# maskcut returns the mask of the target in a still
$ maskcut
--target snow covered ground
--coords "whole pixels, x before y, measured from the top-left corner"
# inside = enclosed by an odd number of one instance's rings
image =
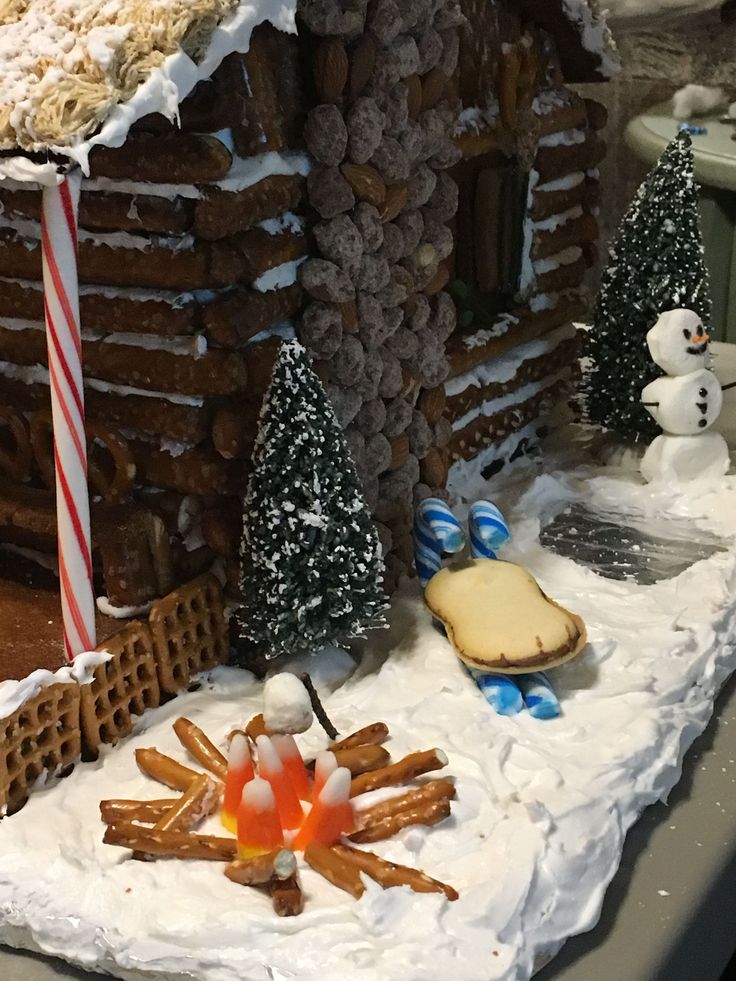
[[[379,719],[390,725],[392,756],[436,746],[446,751],[458,788],[451,818],[433,829],[413,828],[374,848],[391,859],[421,868],[460,890],[458,902],[397,888],[384,892],[372,881],[358,903],[305,868],[306,912],[299,918],[278,919],[265,896],[229,882],[215,863],[174,861],[136,862],[122,849],[103,845],[97,802],[108,797],[159,797],[161,789],[136,770],[133,749],[150,745],[185,761],[170,724],[181,714],[189,717],[221,745],[228,730],[262,709],[261,685],[245,672],[223,668],[212,673],[199,691],[182,695],[142,719],[134,735],[95,764],[80,765],[70,777],[34,794],[21,813],[0,823],[0,942],[42,950],[125,978],[185,976],[205,981],[445,981],[522,981],[569,936],[594,926],[606,887],[619,864],[624,835],[645,806],[665,796],[680,776],[683,753],[708,722],[718,688],[736,665],[736,476],[709,486],[646,486],[623,470],[576,466],[561,458],[553,471],[528,473],[498,499],[512,525],[512,543],[502,556],[527,566],[551,596],[586,619],[591,643],[579,658],[552,673],[564,714],[552,721],[494,716],[426,612],[415,586],[407,586],[393,605],[390,630],[375,633],[358,668],[349,678],[350,662],[334,653],[316,667],[328,712],[342,733]],[[575,501],[667,535],[669,517],[690,522],[698,533],[725,538],[726,549],[653,586],[609,580],[539,545],[539,525]],[[316,726],[298,741],[309,752],[325,747],[325,737]]]

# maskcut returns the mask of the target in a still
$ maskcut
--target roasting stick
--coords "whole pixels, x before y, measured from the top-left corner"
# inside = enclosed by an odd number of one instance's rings
[[[161,831],[121,822],[107,827],[103,840],[107,844],[118,845],[142,854],[185,859],[198,859],[231,862],[237,858],[237,839],[195,834],[184,831]]]
[[[329,748],[333,753],[339,750],[345,750],[363,746],[380,744],[386,741],[389,736],[388,726],[382,722],[378,722],[367,726],[353,733],[342,739],[332,743]]]
[[[366,792],[384,787],[400,785],[424,773],[445,767],[448,762],[447,756],[439,748],[410,754],[394,764],[354,777],[352,781],[350,794],[351,798]]]
[[[227,773],[227,761],[224,755],[218,750],[201,729],[189,720],[183,717],[176,720],[173,726],[175,732],[181,743],[194,759],[221,780],[224,781]]]

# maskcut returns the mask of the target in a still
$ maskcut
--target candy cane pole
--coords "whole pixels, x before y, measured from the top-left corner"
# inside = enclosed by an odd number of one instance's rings
[[[486,700],[499,715],[517,715],[522,709],[524,704],[521,690],[512,678],[504,675],[485,673],[469,668],[467,669]]]
[[[456,553],[465,546],[465,537],[462,527],[445,502],[436,498],[428,498],[421,502],[416,511],[413,533],[415,549],[415,565],[420,584],[424,588],[432,577],[441,569],[442,553]]]
[[[501,512],[492,502],[484,501],[478,501],[471,506],[469,516],[469,524],[471,557],[476,558],[483,558],[496,559],[496,550],[502,546],[510,537],[510,532]]]
[[[59,185],[44,188],[42,203],[42,249],[45,315],[53,424],[59,569],[65,653],[68,662],[83,651],[93,649],[95,645],[95,608],[92,575],[90,517],[88,489],[77,271],[77,210],[81,181],[79,171],[65,177]]]

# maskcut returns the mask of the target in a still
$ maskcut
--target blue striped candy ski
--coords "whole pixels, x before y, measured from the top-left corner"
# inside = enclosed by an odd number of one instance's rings
[[[483,558],[496,559],[496,550],[509,539],[510,533],[507,525],[499,509],[491,501],[478,501],[471,506],[469,516],[469,525],[471,554],[473,558]]]
[[[534,718],[543,719],[549,719],[559,716],[561,712],[560,704],[546,675],[540,671],[516,676],[516,680],[519,685],[527,709]]]
[[[466,668],[486,700],[499,715],[509,716],[518,714],[522,709],[524,705],[522,694],[516,683],[511,677],[504,675],[484,673],[472,668]]]
[[[415,565],[420,584],[424,588],[433,576],[440,570],[443,553],[455,553],[461,551],[465,545],[465,537],[462,527],[445,502],[436,498],[428,498],[421,502],[416,510],[413,534],[415,550]]]

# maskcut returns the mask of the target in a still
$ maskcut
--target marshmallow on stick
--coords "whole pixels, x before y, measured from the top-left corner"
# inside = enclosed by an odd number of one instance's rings
[[[89,495],[87,479],[87,461],[77,269],[77,210],[82,174],[77,170],[63,178],[60,184],[42,189],[42,252],[45,312],[54,444],[59,571],[65,655],[69,662],[80,653],[94,649],[96,642],[95,610],[92,571]]]
[[[263,719],[267,730],[272,733],[292,734],[304,732],[312,726],[313,716],[312,704],[308,690],[297,676],[288,672],[282,672],[267,679],[264,684],[264,706]]]

